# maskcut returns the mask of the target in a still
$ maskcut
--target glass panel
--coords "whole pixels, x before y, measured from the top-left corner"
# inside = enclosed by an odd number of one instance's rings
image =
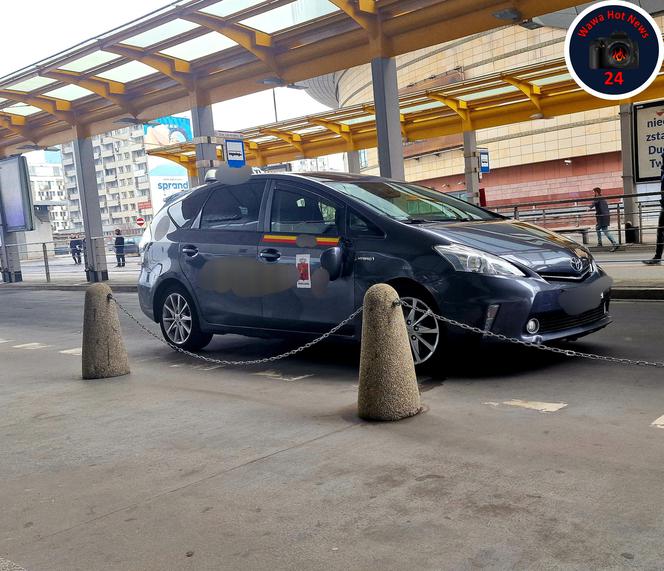
[[[33,77],[25,80],[5,87],[16,91],[23,91],[27,92],[35,90],[53,83],[57,80],[41,77]]]
[[[302,234],[312,234],[338,236],[341,230],[337,224],[343,219],[337,213],[337,207],[332,203],[305,192],[295,191],[276,190],[273,197],[271,217],[271,232],[284,232]]]
[[[317,2],[311,2],[311,0],[297,0],[294,2],[274,9],[264,13],[248,18],[240,23],[268,33],[273,33],[334,12],[339,10],[336,6],[326,0],[320,0]]]
[[[314,133],[317,132],[323,133],[321,132],[327,131],[327,129],[317,126],[313,126],[315,127],[308,127],[299,129],[295,129],[292,131],[298,134],[303,135]]]
[[[517,87],[511,86],[506,86],[487,90],[458,96],[458,99],[468,101],[487,98],[492,97],[498,95],[502,95],[519,91]]]
[[[99,77],[124,83],[148,76],[157,72],[154,68],[137,61],[132,61],[99,74]]]
[[[198,27],[195,23],[180,19],[176,19],[124,40],[121,43],[144,48],[155,44],[165,40],[179,35]]]
[[[257,231],[260,206],[265,186],[265,181],[256,181],[233,186],[219,188],[215,190],[203,209],[200,225],[200,229],[207,230]]]
[[[199,11],[222,17],[225,17],[252,7],[265,1],[266,0],[222,0],[222,1],[202,9]]]
[[[1,111],[18,115],[26,116],[41,112],[43,111],[36,107],[27,104],[17,103],[17,104],[2,108]]]
[[[567,81],[571,80],[571,75],[567,73],[558,75],[534,80],[530,83],[540,86]]]
[[[426,103],[421,104],[408,107],[400,108],[401,113],[412,113],[420,111],[427,110],[435,108],[443,107],[442,103],[435,101],[434,102]]]
[[[96,51],[61,66],[60,68],[64,70],[76,72],[83,72],[92,69],[121,57],[118,55],[100,51]]]
[[[67,85],[43,94],[45,95],[71,101],[93,94],[93,92],[87,89],[74,85]]]
[[[162,51],[163,54],[189,61],[224,50],[237,45],[234,41],[222,35],[214,32],[205,35],[182,43]]]
[[[347,125],[350,125],[362,123],[375,120],[375,116],[373,115],[368,115],[366,116],[348,119],[339,122]]]

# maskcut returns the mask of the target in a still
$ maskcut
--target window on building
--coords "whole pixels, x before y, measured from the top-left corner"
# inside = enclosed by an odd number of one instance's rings
[[[368,166],[368,153],[366,149],[363,149],[359,151],[359,160],[360,168],[367,168]]]

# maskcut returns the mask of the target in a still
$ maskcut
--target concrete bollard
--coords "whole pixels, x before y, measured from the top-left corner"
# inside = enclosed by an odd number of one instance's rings
[[[367,291],[364,301],[358,400],[358,413],[361,418],[369,420],[397,420],[416,415],[421,411],[421,404],[415,369],[402,310],[400,306],[393,304],[400,298],[395,290],[387,284],[376,284]]]
[[[127,354],[123,339],[116,305],[109,297],[113,292],[107,284],[97,283],[87,288],[85,298],[82,349],[82,373],[83,379],[109,378],[128,374],[130,372]]]

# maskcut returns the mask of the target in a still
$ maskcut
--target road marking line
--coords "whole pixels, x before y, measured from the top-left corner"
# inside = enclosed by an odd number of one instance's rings
[[[556,412],[568,406],[568,404],[560,402],[554,403],[550,403],[538,401],[526,401],[518,399],[512,399],[501,403],[493,402],[485,402],[484,404],[496,407],[500,405],[512,406],[534,410],[545,413],[552,412]]]
[[[82,354],[82,350],[81,346],[76,348],[59,351],[59,353],[67,355],[77,356],[81,356]]]
[[[23,349],[30,350],[42,349],[44,348],[51,347],[51,345],[44,344],[35,342],[36,343],[29,343],[13,346],[13,348]]]
[[[662,415],[651,423],[651,426],[664,429],[664,415]]]
[[[0,344],[8,343],[12,341],[13,340],[5,339],[0,339]]]
[[[298,376],[290,377],[285,376],[277,371],[270,370],[260,372],[254,373],[254,375],[263,376],[276,380],[282,380],[287,382],[291,382],[300,380],[314,376],[313,374],[307,374]]]

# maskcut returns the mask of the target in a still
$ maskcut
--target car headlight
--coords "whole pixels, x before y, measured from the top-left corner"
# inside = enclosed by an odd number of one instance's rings
[[[515,277],[523,277],[526,275],[517,267],[503,258],[466,246],[458,244],[453,244],[449,245],[438,245],[433,247],[437,252],[452,264],[456,271],[460,271],[490,275],[495,275]]]

